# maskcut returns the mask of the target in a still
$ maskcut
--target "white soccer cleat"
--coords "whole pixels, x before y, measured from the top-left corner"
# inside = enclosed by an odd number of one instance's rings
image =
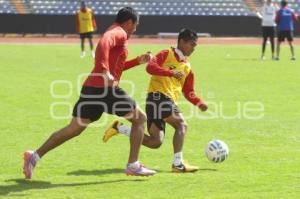
[[[156,171],[152,170],[147,168],[142,165],[141,165],[137,168],[130,168],[128,165],[127,168],[125,170],[125,174],[129,176],[152,176],[156,174]]]
[[[34,157],[34,151],[31,151],[29,150],[24,152],[24,159],[23,172],[25,176],[25,179],[31,179],[33,174],[33,171],[36,165],[36,161]]]

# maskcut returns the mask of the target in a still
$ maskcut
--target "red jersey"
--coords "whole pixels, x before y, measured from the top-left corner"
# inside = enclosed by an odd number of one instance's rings
[[[121,77],[123,71],[133,67],[140,64],[139,63],[137,58],[129,61],[126,61],[128,54],[128,38],[127,34],[124,30],[119,24],[115,23],[106,30],[99,42],[96,49],[95,60],[94,68],[84,83],[84,86],[97,87],[104,87],[104,81],[101,74],[104,70],[109,71],[114,78],[114,80],[118,83]]]

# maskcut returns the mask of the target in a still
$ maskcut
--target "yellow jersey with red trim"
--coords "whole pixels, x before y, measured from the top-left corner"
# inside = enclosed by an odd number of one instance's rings
[[[182,71],[184,75],[183,76],[180,80],[177,79],[171,75],[164,76],[158,75],[152,75],[150,82],[149,88],[148,89],[148,93],[155,92],[159,92],[171,98],[174,102],[178,100],[179,97],[185,82],[186,78],[189,74],[191,70],[191,68],[190,63],[186,60],[181,60],[176,57],[176,54],[175,49],[171,48],[168,50],[168,54],[165,60],[162,64],[161,67],[166,71]]]
[[[85,12],[84,12],[81,10],[80,9],[77,13],[79,25],[79,33],[83,33],[92,32],[96,29],[94,29],[93,20],[93,13],[91,9],[87,8]]]

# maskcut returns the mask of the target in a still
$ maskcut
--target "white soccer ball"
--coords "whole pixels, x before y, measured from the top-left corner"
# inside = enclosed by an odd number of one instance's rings
[[[229,149],[227,145],[227,144],[220,140],[213,140],[209,142],[205,150],[205,153],[208,159],[213,162],[217,163],[221,163],[222,162],[226,159],[227,159],[229,153]]]

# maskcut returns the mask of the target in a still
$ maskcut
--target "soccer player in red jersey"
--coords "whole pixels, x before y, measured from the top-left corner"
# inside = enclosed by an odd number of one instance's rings
[[[146,121],[146,116],[136,105],[135,101],[128,96],[125,91],[118,86],[119,81],[123,71],[140,64],[147,63],[150,59],[150,53],[144,54],[130,61],[126,61],[128,52],[127,45],[127,41],[132,33],[134,33],[138,24],[138,15],[135,10],[129,7],[126,7],[119,10],[114,24],[108,28],[99,42],[96,51],[95,64],[94,68],[84,83],[82,88],[80,97],[73,109],[73,117],[70,124],[52,134],[41,147],[34,151],[29,150],[24,153],[24,162],[23,171],[26,179],[31,179],[34,168],[38,160],[48,152],[70,139],[81,134],[87,127],[91,123],[99,119],[104,112],[124,117],[132,123],[130,141],[130,152],[127,166],[124,172],[128,175],[147,176],[153,175],[157,172],[146,168],[138,162],[138,156],[144,133],[144,124]]]
[[[182,148],[183,148],[184,138],[187,131],[187,125],[183,116],[176,103],[181,93],[183,93],[186,99],[191,103],[196,106],[202,111],[206,111],[208,107],[202,99],[196,95],[194,88],[194,76],[188,58],[193,52],[197,44],[197,33],[189,29],[184,29],[180,31],[178,38],[177,48],[172,48],[159,52],[149,63],[147,67],[147,71],[151,76],[146,103],[147,124],[149,135],[145,135],[143,141],[143,145],[150,148],[159,148],[162,144],[165,132],[165,124],[167,123],[173,127],[175,131],[173,139],[174,159],[172,166],[172,172],[193,172],[198,170],[198,166],[193,166],[183,161]],[[129,136],[131,132],[130,128],[118,121],[114,121],[106,132],[102,140],[106,142],[113,136],[121,133]]]

